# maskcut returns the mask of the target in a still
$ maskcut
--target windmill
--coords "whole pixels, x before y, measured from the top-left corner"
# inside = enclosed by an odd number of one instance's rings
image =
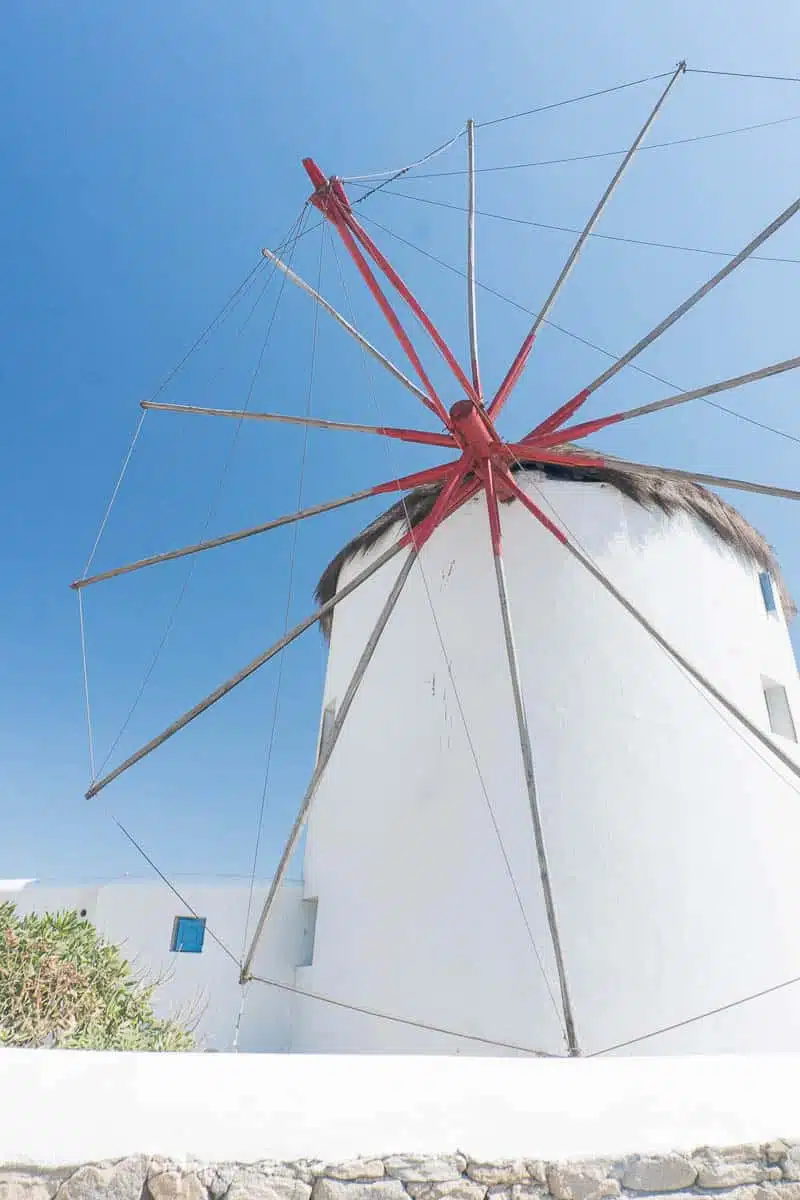
[[[501,906],[480,929],[487,971],[506,971],[517,960],[526,935],[536,952],[541,1008],[506,1009],[495,990],[474,1008],[451,1015],[467,975],[459,975],[450,991],[442,979],[430,984],[439,999],[436,1015],[402,1023],[424,1033],[468,1041],[476,1020],[490,1036],[476,1038],[511,1050],[547,1043],[546,1052],[576,1055],[622,1045],[621,1027],[637,1033],[658,989],[671,992],[652,972],[634,1003],[609,1020],[584,895],[581,916],[564,894],[572,870],[593,875],[588,859],[599,819],[595,811],[575,849],[563,829],[556,830],[557,866],[554,873],[549,831],[560,799],[570,821],[581,823],[581,804],[592,790],[608,802],[607,787],[596,784],[607,772],[619,787],[619,770],[634,770],[642,753],[628,755],[618,743],[613,755],[623,766],[612,772],[599,756],[593,764],[595,782],[570,757],[578,708],[567,702],[557,728],[541,717],[553,700],[553,665],[546,666],[546,642],[555,640],[573,681],[582,661],[591,672],[597,648],[622,647],[618,664],[592,696],[595,729],[603,727],[604,708],[617,719],[643,705],[651,723],[660,702],[651,686],[656,661],[694,698],[663,700],[669,721],[678,722],[643,747],[651,775],[659,754],[687,755],[691,771],[705,781],[710,765],[721,774],[703,836],[724,822],[725,800],[752,807],[754,784],[741,763],[768,765],[780,802],[771,793],[765,806],[771,833],[763,852],[777,853],[772,838],[788,784],[800,779],[800,757],[786,734],[791,728],[797,668],[782,693],[770,674],[764,712],[757,712],[742,681],[752,662],[727,667],[742,636],[751,636],[760,598],[771,611],[790,605],[768,546],[737,513],[704,485],[800,500],[800,491],[602,455],[578,444],[606,428],[800,367],[799,356],[643,405],[582,421],[580,409],[596,393],[747,260],[800,210],[800,198],[768,224],[736,255],[620,357],[609,368],[546,416],[524,438],[508,442],[497,427],[545,322],[590,235],[684,69],[677,66],[584,227],[499,387],[486,391],[479,364],[475,282],[475,125],[466,126],[469,188],[467,234],[468,370],[463,367],[415,295],[358,219],[344,182],[303,160],[313,189],[310,200],[346,250],[400,346],[417,381],[410,378],[276,254],[263,252],[286,278],[304,291],[437,418],[442,432],[148,401],[142,408],[363,432],[395,441],[441,448],[451,457],[442,463],[277,520],[80,579],[78,594],[89,584],[233,542],[373,496],[407,495],[336,557],[320,584],[318,610],[108,773],[92,780],[87,797],[95,795],[228,694],[309,628],[321,623],[332,640],[320,754],[239,971],[243,985],[258,978],[255,956],[306,822],[311,821],[310,868],[326,891],[343,899],[327,935],[317,934],[338,969],[366,986],[372,1007],[342,1004],[383,1030],[402,997],[407,959],[382,993],[379,979],[389,971],[400,931],[395,918],[423,945],[424,972],[412,980],[412,992],[436,971],[439,937],[423,926],[435,924],[442,888],[422,887],[423,908],[396,901],[395,846],[364,830],[364,812],[393,812],[393,832],[399,839],[403,820],[402,798],[429,760],[415,751],[423,731],[440,727],[435,704],[421,705],[420,686],[431,666],[431,643],[414,639],[426,604],[436,609],[432,629],[440,646],[445,690],[462,715],[467,749],[437,748],[444,790],[464,781],[454,765],[462,760],[476,770],[510,883]],[[689,556],[711,593],[730,592],[738,621],[712,633],[704,623],[710,611],[699,603],[688,643],[680,637],[685,612],[671,630],[651,616],[642,584],[660,574],[662,590]],[[464,873],[489,825],[471,826],[451,877],[450,927],[461,962],[482,911],[469,901],[473,883]],[[603,615],[589,639],[571,635],[568,616],[547,626],[537,593],[574,618],[575,603],[567,603],[564,588],[588,602],[602,596]],[[404,323],[407,310],[445,364],[462,396],[447,407]],[[685,996],[690,1010],[714,993],[673,978],[687,913],[669,924],[665,973]],[[367,1031],[334,1029],[315,1041],[313,1032],[305,1048],[387,1048]],[[764,629],[768,663],[784,676],[793,661],[785,622]],[[785,915],[798,886],[791,883],[800,828],[787,833],[779,874]],[[383,800],[375,761],[371,772],[361,769],[367,743],[379,758],[393,744],[392,777]],[[435,817],[437,835],[430,840],[444,855],[458,815],[457,803]],[[346,892],[344,881],[370,860],[371,920],[358,924],[370,906],[364,891]],[[447,559],[464,573],[447,598],[438,586],[436,605],[431,604],[432,579],[444,579]],[[708,730],[715,727],[739,737],[726,774],[716,756],[725,753]],[[488,749],[487,787],[473,731],[496,728],[499,741]],[[492,939],[503,941],[515,903],[524,918],[512,942],[492,958]],[[735,857],[738,872],[754,844],[754,830],[743,824]],[[770,958],[786,947],[787,915],[776,921]],[[652,873],[656,848],[649,845],[642,869],[632,877],[638,888]],[[331,994],[334,976],[317,964],[317,992]],[[617,555],[629,592],[601,562]],[[570,520],[558,519],[577,484],[582,499],[570,509]],[[688,876],[676,875],[676,890],[687,887],[698,860],[690,854]],[[618,954],[625,954],[625,922],[613,931]],[[433,879],[442,866],[425,855],[424,878]],[[607,545],[624,517],[623,549]],[[460,652],[445,644],[443,628],[461,638]],[[406,857],[402,870],[414,890],[415,864]],[[729,972],[731,988],[751,978],[737,968]],[[535,728],[548,728],[549,749],[537,744]],[[683,609],[688,593],[671,590],[672,603]],[[381,920],[395,921],[381,950]],[[594,553],[585,548],[593,530],[602,532]],[[344,805],[346,842],[335,833]],[[535,847],[531,871],[519,846]],[[711,904],[713,930],[725,910]],[[631,531],[637,505],[645,525]],[[396,1044],[399,1049],[430,1046],[427,1041]],[[494,589],[493,604],[486,590],[488,572]]]

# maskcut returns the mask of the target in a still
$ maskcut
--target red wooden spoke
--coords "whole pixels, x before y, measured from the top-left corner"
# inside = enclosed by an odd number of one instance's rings
[[[571,426],[564,427],[557,431],[536,438],[536,445],[543,448],[554,446],[581,439],[626,419],[624,411]],[[526,437],[522,444],[533,445],[533,441],[529,444]]]
[[[431,399],[427,406],[448,425],[447,413],[408,335],[394,310],[385,295],[349,230],[339,215],[326,211],[325,215],[331,220],[342,239],[356,266],[408,357]]]
[[[354,216],[351,210],[344,214],[344,218],[351,230],[407,303],[431,337],[469,399],[479,402],[479,396],[474,384],[468,379],[441,335],[404,282]]]
[[[388,437],[408,442],[454,448],[456,443],[452,435],[399,427],[376,426],[359,423],[342,422],[321,418],[278,413],[228,409],[186,404],[150,401],[141,401],[140,405],[143,409],[184,414],[220,416],[240,420],[250,420],[265,423],[290,424],[298,426],[349,432],[360,432]]]
[[[412,489],[429,484],[443,482],[456,464],[448,463],[439,466],[404,476],[397,479],[376,486],[371,489],[369,494],[374,495],[386,494],[395,491]]]
[[[466,475],[472,465],[471,458],[465,454],[452,470],[452,474],[444,484],[428,516],[408,531],[403,540],[404,544],[413,544],[419,552],[449,511],[451,503],[459,491]]]
[[[555,411],[528,434],[523,440],[526,441],[531,438],[553,432],[563,425],[577,410],[584,402],[588,394],[584,389]]]
[[[457,444],[451,434],[439,434],[421,430],[396,428],[392,427],[376,427],[375,432],[386,437],[411,443],[432,445],[450,448],[455,448]]]
[[[563,544],[567,544],[568,540],[566,536],[538,507],[517,484],[513,477],[509,475],[508,484],[514,495],[536,518],[550,532]]]
[[[526,337],[506,376],[487,410],[490,417],[494,418],[501,410],[523,371],[533,346],[536,335],[532,332]]]
[[[604,465],[604,458],[598,454],[584,454],[579,452],[551,450],[541,447],[538,442],[522,442],[520,443],[505,443],[506,448],[514,458],[527,462],[539,462],[566,466],[596,468]]]
[[[442,336],[408,287],[355,217],[340,181],[333,179],[328,180],[312,160],[306,158],[304,165],[316,189],[312,202],[334,225],[361,274],[404,348],[418,373],[421,369],[421,363],[397,317],[360,250],[355,243],[355,238],[390,281],[428,333],[468,397],[475,402],[480,401],[477,393]],[[424,380],[429,391],[436,396],[424,371],[420,378]],[[443,406],[438,415],[447,422],[446,413]]]

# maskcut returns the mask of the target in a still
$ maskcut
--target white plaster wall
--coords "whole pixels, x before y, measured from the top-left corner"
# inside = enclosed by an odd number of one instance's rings
[[[555,1061],[551,1060],[300,1056],[116,1054],[0,1050],[0,1096],[11,1097],[0,1122],[0,1162],[66,1165],[143,1154],[221,1162],[309,1159],[331,1162],[387,1153],[438,1154],[461,1151],[482,1162],[508,1158],[575,1159],[759,1142],[795,1136],[800,1126],[800,1057],[787,1055],[722,1058],[708,1057]]]
[[[506,562],[557,909],[581,1047],[590,1053],[645,1034],[800,974],[800,795],[761,747],[758,752],[607,594],[518,504],[503,507]],[[478,499],[437,530],[415,568],[365,678],[311,814],[305,861],[306,895],[319,897],[315,959],[302,973],[305,988],[381,1012],[559,1054],[565,1048],[550,993],[557,994],[512,707],[484,506]],[[800,727],[800,686],[783,617],[766,614],[756,572],[690,519],[647,512],[607,486],[540,480],[529,474],[525,483],[630,599],[712,680],[766,730],[762,674],[784,683]],[[800,1007],[797,990],[788,989],[640,1045],[638,1053],[800,1050]],[[503,1053],[501,1049],[297,1000],[294,1049]],[[324,704],[339,700],[398,568],[397,559],[335,610]],[[470,738],[541,963],[532,949],[473,759]],[[426,592],[431,599],[457,688],[451,682]],[[342,581],[366,565],[361,558],[348,567]]]
[[[193,910],[207,921],[204,947],[200,954],[172,953],[170,947],[175,916],[192,915],[161,882],[119,880],[95,886],[56,886],[31,883],[22,890],[0,893],[0,899],[13,899],[20,913],[83,910],[102,936],[119,946],[138,971],[162,980],[153,1003],[159,1016],[196,1016],[198,1049],[221,1051],[231,1049],[242,998],[238,967],[214,939],[212,932],[237,958],[241,958],[249,891],[247,883],[180,881],[180,891]],[[254,963],[254,973],[293,987],[297,962],[301,961],[304,944],[304,916],[301,886],[289,883],[281,889]],[[291,1045],[291,1009],[290,994],[254,981],[246,989],[237,1046],[243,1051],[284,1051]],[[251,931],[267,893],[267,885],[259,883],[254,890],[250,925]]]

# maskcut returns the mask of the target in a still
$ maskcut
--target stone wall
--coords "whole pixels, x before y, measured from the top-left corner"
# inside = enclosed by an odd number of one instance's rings
[[[697,1200],[702,1196],[730,1200],[800,1200],[800,1141],[778,1140],[764,1144],[749,1144],[723,1148],[703,1147],[690,1152],[553,1163],[531,1160],[480,1162],[459,1153],[436,1157],[403,1155],[358,1159],[335,1164],[304,1160],[287,1163],[219,1164],[180,1163],[138,1155],[118,1161],[54,1169],[8,1164],[0,1166],[0,1200],[196,1200],[615,1200]]]

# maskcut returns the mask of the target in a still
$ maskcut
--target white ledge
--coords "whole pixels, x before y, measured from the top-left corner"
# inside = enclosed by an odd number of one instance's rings
[[[60,1165],[122,1157],[137,1153],[217,1161],[314,1158],[335,1161],[363,1155],[399,1152],[424,1154],[460,1151],[482,1160],[525,1157],[550,1160],[659,1151],[769,1140],[800,1135],[800,1055],[550,1060],[426,1057],[370,1057],[192,1054],[179,1055],[0,1050],[0,1096],[4,1097],[0,1134],[0,1161]]]

